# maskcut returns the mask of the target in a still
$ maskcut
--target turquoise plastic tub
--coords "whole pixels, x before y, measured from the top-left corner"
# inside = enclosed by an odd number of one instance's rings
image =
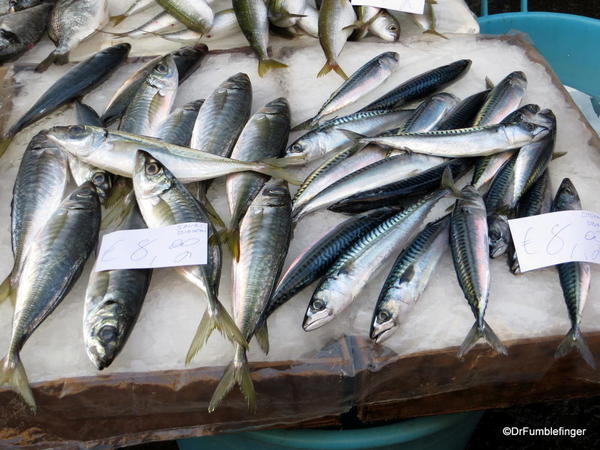
[[[288,449],[318,449],[343,450],[372,449],[383,450],[387,449],[404,450],[463,450],[481,417],[483,412],[464,413],[444,415],[406,420],[395,424],[361,429],[343,430],[273,430],[209,436],[178,441],[180,450],[263,450]]]
[[[548,61],[563,83],[595,97],[600,97],[600,60],[598,53],[600,42],[600,20],[569,14],[542,12],[527,12],[527,0],[521,0],[521,12],[487,15],[487,0],[481,3],[483,16],[479,20],[482,34],[502,34],[517,30],[527,33],[535,45]]]

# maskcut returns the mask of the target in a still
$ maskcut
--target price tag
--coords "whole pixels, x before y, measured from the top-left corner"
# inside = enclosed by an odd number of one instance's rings
[[[116,231],[103,236],[95,268],[96,271],[123,269],[157,268],[204,264],[207,264],[207,240],[208,228],[206,223],[193,222],[157,228]]]
[[[523,218],[508,220],[521,271],[526,271],[573,261],[600,263],[600,215],[593,212],[581,210],[572,210],[549,213]]]
[[[369,6],[395,10],[415,14],[423,14],[424,10],[425,0],[352,0],[351,3],[355,6]]]

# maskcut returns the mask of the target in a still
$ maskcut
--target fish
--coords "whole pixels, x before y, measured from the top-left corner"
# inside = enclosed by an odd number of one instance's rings
[[[370,60],[354,72],[339,88],[334,91],[321,107],[315,116],[294,127],[293,131],[299,130],[305,128],[312,128],[319,122],[322,117],[333,113],[352,104],[374,90],[382,84],[398,69],[400,55],[395,52],[385,52],[378,55]]]
[[[543,214],[550,212],[553,199],[550,178],[548,169],[547,168],[541,176],[524,194],[519,202],[516,215],[517,218],[528,217],[536,215]],[[516,275],[521,273],[516,251],[514,247],[514,243],[511,242],[508,261],[510,269]]]
[[[143,66],[126,80],[109,101],[101,118],[102,122],[106,127],[121,117],[124,113],[138,89],[154,68],[156,64],[164,56],[159,56]],[[179,86],[199,67],[208,52],[207,46],[203,44],[198,44],[194,46],[183,47],[170,53],[172,55],[177,67]]]
[[[203,152],[224,157],[230,156],[236,141],[250,116],[252,101],[252,87],[249,77],[244,73],[237,73],[220,84],[205,100],[199,111],[194,127],[190,146]]]
[[[88,183],[75,189],[59,206],[51,215],[36,237],[28,251],[22,269],[17,292],[12,331],[7,355],[0,362],[0,385],[6,384],[16,391],[30,408],[35,412],[36,403],[28,381],[25,369],[20,359],[21,350],[28,339],[42,322],[51,314],[68,293],[81,274],[86,261],[95,247],[100,226],[100,203],[94,186]]]
[[[307,4],[305,0],[267,0],[268,14],[269,19],[273,25],[283,28],[288,28],[294,26],[303,15]]]
[[[37,6],[17,12],[5,15],[0,17],[0,63],[14,61],[36,45],[45,33],[47,26],[47,21],[52,5],[48,3],[43,3]]]
[[[214,14],[211,8],[205,0],[156,0],[157,3],[167,12],[188,28],[194,31],[205,33],[211,28],[214,18]]]
[[[312,37],[317,38],[319,37],[318,33],[319,19],[319,11],[310,4],[307,4],[303,13],[304,17],[299,18],[297,25],[303,32]]]
[[[446,65],[441,66],[416,76],[402,83],[398,86],[361,109],[360,111],[367,111],[398,108],[409,103],[426,97],[446,87],[464,76],[471,66],[472,61],[468,59],[462,59]]]
[[[201,33],[187,29],[180,31],[159,34],[161,38],[186,44],[194,44],[200,41],[209,41],[218,40],[238,34],[241,30],[238,24],[234,9],[226,9],[215,13],[213,23],[210,29],[205,33]]]
[[[350,131],[364,135],[375,135],[400,125],[412,115],[413,110],[380,110],[376,111],[359,112],[329,120],[301,136],[288,146],[284,160],[287,165],[302,165],[331,153],[350,149],[355,145],[354,138],[347,135]]]
[[[18,170],[13,189],[13,198],[11,204],[11,240],[14,262],[11,271],[0,286],[0,302],[8,297],[14,302],[19,282],[19,278],[28,250],[34,242],[36,236],[60,204],[66,192],[69,180],[66,154],[48,140],[42,131],[33,137],[24,152]]]
[[[165,10],[135,28],[125,32],[115,34],[116,36],[121,37],[137,38],[152,35],[159,35],[163,33],[181,32],[183,28],[187,30],[183,24]]]
[[[448,130],[469,127],[474,119],[476,115],[483,105],[490,91],[489,89],[477,93],[465,98],[448,113],[444,118],[436,127],[437,130]]]
[[[450,245],[453,262],[458,281],[476,320],[463,342],[458,352],[458,357],[462,359],[476,344],[482,337],[496,352],[506,355],[507,349],[484,319],[485,312],[487,307],[490,289],[489,244],[489,234],[487,224],[487,215],[484,200],[475,187],[468,185],[462,189],[462,197],[457,200],[452,211],[450,227]]]
[[[155,0],[135,0],[122,14],[115,16],[110,17],[113,26],[116,26],[127,18],[131,16],[147,10],[155,6],[156,4]]]
[[[15,124],[5,134],[4,138],[11,138],[23,129],[53,112],[62,106],[82,97],[106,80],[126,59],[131,48],[130,44],[122,43],[102,50],[71,68],[49,88],[39,98]]]
[[[329,230],[303,250],[287,269],[278,282],[274,291],[257,324],[256,329],[259,329],[273,312],[305,288],[323,276],[338,257],[366,233],[397,212],[389,208],[374,211],[364,215],[353,216]]]
[[[178,87],[178,72],[173,56],[169,54],[157,62],[150,73],[140,85],[132,98],[123,115],[119,129],[134,134],[155,137],[160,133],[160,126],[167,118],[174,103]]]
[[[135,154],[135,170],[133,178],[134,192],[143,218],[149,228],[160,227],[183,223],[196,222],[207,223],[208,248],[207,257],[207,264],[175,267],[176,271],[206,295],[208,306],[203,315],[191,344],[185,363],[190,363],[193,356],[201,349],[215,328],[229,340],[247,346],[245,339],[229,314],[219,300],[217,296],[222,261],[219,238],[204,208],[169,170],[150,154],[140,150]]]
[[[480,127],[475,127],[453,130],[434,130],[426,132],[408,133],[403,133],[390,136],[363,137],[358,139],[359,143],[383,145],[394,149],[410,151],[429,155],[455,158],[492,155],[498,153],[519,148],[525,145],[539,140],[547,135],[548,131],[546,127],[526,122],[494,125]]]
[[[121,176],[131,178],[134,170],[136,150],[142,149],[162,160],[181,182],[187,183],[215,178],[237,172],[250,170],[276,177],[283,178],[294,184],[300,184],[300,181],[283,169],[264,162],[250,162],[238,161],[189,148],[170,144],[161,140],[98,127],[74,125],[72,126],[56,126],[46,131],[47,137],[65,151],[72,154],[87,163]]]
[[[385,41],[392,42],[396,42],[400,39],[401,31],[400,21],[386,10],[382,10],[380,15],[376,16],[370,24],[368,28],[369,33]]]
[[[234,264],[233,287],[233,305],[235,321],[248,342],[252,338],[255,326],[268,302],[285,260],[292,234],[290,213],[291,209],[291,199],[286,184],[280,180],[271,180],[265,184],[250,206],[248,212],[240,222],[240,260]],[[245,347],[236,344],[234,360],[228,365],[211,399],[208,410],[212,413],[237,382],[247,402],[250,410],[255,410],[255,393],[248,367]],[[268,353],[268,333],[265,325],[255,335],[263,350]]]
[[[255,113],[250,119],[242,131],[231,155],[235,160],[250,161],[257,161],[281,156],[284,152],[288,140],[290,128],[290,109],[287,100],[281,97],[269,102]],[[239,225],[254,199],[260,192],[269,177],[262,175],[248,172],[229,175],[226,180],[226,191],[231,218],[229,227],[231,248],[235,257],[239,257]]]
[[[29,8],[35,7],[46,1],[44,0],[0,0],[0,15],[8,15],[9,13],[14,14],[15,12],[19,12]]]
[[[575,347],[589,366],[595,369],[596,365],[593,355],[587,344],[581,331],[581,320],[584,308],[589,294],[591,279],[591,268],[588,263],[575,261],[556,265],[557,270],[571,325],[570,330],[560,344],[555,354],[555,358],[560,358],[568,354]],[[569,178],[564,178],[560,185],[552,203],[551,212],[577,210],[582,209],[580,198],[575,187]]]
[[[407,314],[419,300],[427,287],[428,283],[436,268],[437,264],[449,246],[449,236],[450,216],[447,215],[437,220],[429,223],[398,256],[383,285],[373,312],[369,335],[371,339],[378,343],[382,343],[395,333]]]
[[[100,202],[104,204],[110,193],[112,186],[112,179],[111,174],[103,170],[85,163],[81,161],[73,155],[67,153],[69,168],[72,176],[77,185],[79,186],[89,181],[95,185],[99,196]],[[84,125],[101,126],[100,118],[94,109],[89,106],[76,100],[75,105],[78,123]]]
[[[270,59],[267,51],[269,36],[269,30],[268,9],[265,1],[241,0],[232,0],[232,5],[240,27],[247,40],[259,59],[258,68],[258,73],[260,77],[264,77],[269,70],[276,69],[287,68],[287,65],[280,62],[274,59]]]
[[[408,243],[431,210],[439,200],[449,194],[450,187],[443,187],[437,191],[421,198],[405,209],[395,214],[364,235],[353,244],[349,249],[342,253],[320,281],[309,302],[302,326],[305,331],[312,331],[328,323],[346,309],[362,291],[369,280],[379,272],[387,259],[401,249]],[[452,182],[447,171],[444,176],[443,186],[449,186]]]
[[[44,72],[51,64],[65,65],[69,60],[69,53],[84,40],[105,26],[109,20],[107,0],[57,0],[50,16],[48,35],[57,47],[36,67],[35,72]]]
[[[411,14],[412,19],[423,29],[423,33],[427,34],[431,34],[439,37],[444,39],[448,39],[446,36],[437,31],[437,16],[435,11],[433,5],[437,4],[437,0],[425,0],[424,5],[424,10],[423,14]]]
[[[127,269],[123,270],[91,271],[85,294],[83,320],[83,338],[87,356],[98,370],[108,367],[120,352],[127,340],[136,322],[142,307],[152,277],[152,269]],[[133,205],[120,230],[129,230],[147,228],[138,207]]]
[[[349,78],[338,64],[337,59],[354,28],[357,20],[354,10],[349,0],[323,0],[322,4],[319,10],[319,18],[318,27],[319,41],[327,61],[317,75],[317,77],[324,76],[332,70],[345,80]]]
[[[191,140],[195,122],[199,111],[205,99],[200,99],[188,103],[173,111],[162,124],[158,127],[159,133],[157,137],[166,142],[180,146],[189,147]]]
[[[65,151],[92,165],[108,171],[113,174],[131,178],[135,164],[135,155],[137,150],[144,150],[161,160],[175,175],[182,183],[207,180],[247,170],[285,179],[293,184],[300,184],[300,181],[283,169],[264,162],[253,162],[239,161],[186,147],[170,144],[159,139],[87,125],[73,125],[69,126],[56,126],[46,131],[47,137]]]
[[[411,18],[422,28],[424,33],[432,34],[441,38],[447,38],[441,33],[478,34],[480,29],[477,18],[470,9],[468,4],[461,0],[445,0],[441,1],[433,0],[426,0],[424,14],[411,14]]]

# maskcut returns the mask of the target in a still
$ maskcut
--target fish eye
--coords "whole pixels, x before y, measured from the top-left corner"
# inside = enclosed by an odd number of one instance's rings
[[[383,310],[379,312],[377,316],[377,322],[379,323],[383,323],[388,321],[391,317],[390,313],[387,311]]]
[[[274,188],[272,188],[266,191],[265,194],[268,195],[272,195],[276,196],[285,195],[286,192],[285,189],[278,187]]]
[[[297,143],[296,143],[291,146],[290,151],[294,153],[300,153],[303,151],[303,147],[301,144]]]
[[[395,31],[394,32],[398,30],[397,26],[392,24],[393,25],[389,25],[388,29],[391,31]]]
[[[522,122],[524,128],[528,131],[532,131],[536,129],[536,125],[530,122]]]
[[[325,309],[325,303],[323,300],[319,299],[315,299],[312,303],[311,306],[311,310],[315,312],[317,312]]]
[[[168,68],[165,64],[161,63],[156,66],[156,68],[157,72],[162,73],[164,73],[163,74],[168,72]]]
[[[161,170],[159,165],[157,163],[153,162],[147,165],[145,170],[146,174],[152,176],[158,174],[160,171]]]
[[[101,185],[105,183],[106,179],[106,178],[105,174],[101,172],[98,172],[94,174],[92,178],[92,182],[96,185]]]
[[[81,125],[74,125],[69,128],[69,134],[74,137],[77,137],[83,135],[85,132],[85,127]]]

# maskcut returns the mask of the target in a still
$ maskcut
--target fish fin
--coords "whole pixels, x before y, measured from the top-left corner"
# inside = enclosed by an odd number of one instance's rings
[[[12,271],[0,285],[0,303],[7,299],[9,299],[14,307],[16,303],[16,291],[13,287],[11,281],[12,275]]]
[[[269,70],[273,70],[278,69],[285,68],[289,67],[285,64],[280,62],[273,59],[268,59],[264,60],[260,60],[258,64],[258,73],[260,77],[264,77]]]
[[[442,175],[441,184],[441,189],[447,189],[451,191],[452,195],[458,198],[463,198],[464,196],[460,190],[456,185],[453,178],[452,171],[447,166]]]
[[[225,397],[233,388],[237,383],[242,393],[246,399],[250,411],[255,411],[256,405],[256,396],[245,353],[241,357],[228,365],[221,379],[214,392],[208,407],[208,412],[213,412]]]
[[[482,337],[489,346],[499,353],[506,355],[508,353],[506,348],[488,324],[484,321],[483,329],[479,327],[478,323],[476,321],[465,338],[459,350],[458,355],[460,359],[472,349]]]
[[[124,14],[120,14],[122,15],[118,15],[110,17],[109,19],[112,26],[116,26],[118,25],[125,20],[128,16]]]
[[[425,34],[431,34],[447,40],[448,40],[448,37],[440,33],[434,29],[428,29],[423,32]]]
[[[317,75],[318,78],[327,74],[332,70],[333,70],[341,77],[345,80],[349,79],[348,78],[348,77],[338,64],[334,60],[333,62],[327,61]]]
[[[44,72],[53,64],[59,65],[63,65],[69,62],[69,52],[63,53],[59,53],[55,50],[48,55],[45,59],[36,66],[35,71],[39,73]]]
[[[251,170],[273,177],[282,179],[293,185],[300,186],[303,181],[295,177],[295,176],[285,169],[263,161],[261,161],[261,165]]]
[[[318,121],[320,117],[318,116],[314,116],[300,123],[292,128],[291,129],[292,132],[307,129],[313,128]]]
[[[211,312],[207,309],[204,313],[186,356],[186,365],[189,364],[194,357],[207,341],[211,334],[216,329],[232,342],[235,342],[244,347],[247,347],[247,343],[234,321],[221,303],[216,300],[216,307],[214,312]]]
[[[268,323],[264,322],[256,329],[255,334],[256,339],[260,347],[265,354],[269,354],[269,336],[267,324]]]
[[[596,367],[594,358],[581,332],[578,328],[572,328],[561,342],[555,354],[555,358],[563,357],[571,351],[574,346],[579,352],[588,365],[595,369]]]
[[[339,128],[341,129],[337,129],[342,132],[345,136],[353,140],[354,141],[361,142],[366,139],[370,139],[370,138],[363,134],[355,132],[351,130]]]
[[[210,201],[205,197],[201,200],[197,199],[201,204],[204,208],[209,216],[214,226],[220,228],[226,228],[224,221],[222,219]]]
[[[347,31],[351,30],[351,31],[355,30],[359,30],[363,28],[364,26],[364,22],[360,21],[354,23],[349,25],[342,28],[343,31]]]
[[[495,85],[491,79],[487,76],[485,78],[485,83],[486,89],[492,89],[496,86]]]
[[[0,157],[2,157],[8,148],[9,148],[12,141],[12,136],[17,133],[14,133],[13,128],[11,128],[8,133],[8,136],[2,136],[0,139]]]
[[[31,409],[34,413],[36,410],[36,404],[28,380],[24,367],[18,356],[9,354],[4,359],[0,360],[0,385],[6,384],[13,388],[14,391],[18,393],[25,402]]]
[[[569,152],[553,152],[552,155],[551,160],[554,160],[562,157],[566,155]]]
[[[284,158],[267,158],[260,161],[262,163],[269,164],[267,165],[275,167],[280,168],[286,168],[297,165],[297,162],[290,158],[282,157]]]
[[[223,237],[222,241],[226,242],[232,254],[234,261],[239,261],[240,253],[240,243],[239,228],[239,224],[236,224],[235,226],[228,230],[223,233]]]

